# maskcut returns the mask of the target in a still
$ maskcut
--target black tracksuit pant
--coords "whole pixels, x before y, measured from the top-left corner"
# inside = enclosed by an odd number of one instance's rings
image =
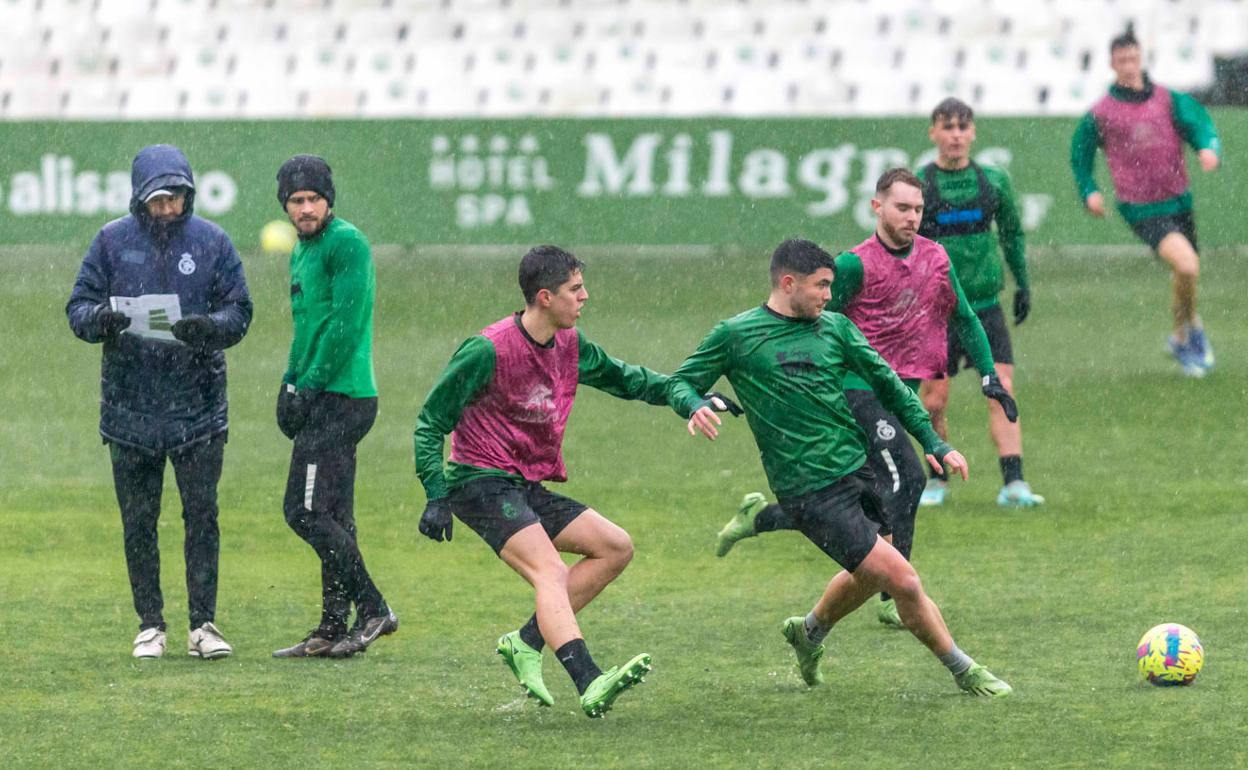
[[[208,440],[165,454],[154,455],[126,446],[110,443],[115,489],[122,516],[126,560],[135,609],[140,618],[140,629],[157,628],[164,630],[157,523],[159,517],[166,459],[172,464],[183,508],[182,515],[185,527],[184,550],[190,623],[192,629],[214,620],[218,577],[219,544],[217,487],[221,474],[226,435],[222,433]]]
[[[321,561],[322,591],[322,617],[316,635],[334,640],[345,635],[352,602],[356,607],[356,624],[388,612],[388,607],[367,571],[357,544],[353,508],[357,445],[369,431],[377,415],[377,398],[352,398],[336,393],[325,392],[317,396],[311,405],[305,425],[295,437],[284,503],[285,518],[290,527],[315,550]]]

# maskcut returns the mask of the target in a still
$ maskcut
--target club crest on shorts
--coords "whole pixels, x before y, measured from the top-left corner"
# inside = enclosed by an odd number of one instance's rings
[[[196,264],[189,252],[184,252],[181,256],[177,266],[180,272],[184,275],[190,275],[194,273],[196,269]]]
[[[896,430],[887,420],[879,419],[876,424],[877,436],[883,441],[890,441],[894,439],[896,435]]]

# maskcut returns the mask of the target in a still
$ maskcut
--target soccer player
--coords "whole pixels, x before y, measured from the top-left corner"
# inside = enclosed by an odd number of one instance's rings
[[[504,317],[461,344],[431,391],[419,415],[414,435],[416,468],[428,500],[419,531],[437,541],[452,539],[452,513],[490,545],[498,556],[534,588],[536,611],[522,627],[499,638],[497,649],[528,695],[547,707],[554,702],[542,679],[542,649],[549,645],[575,683],[584,713],[597,718],[610,709],[617,696],[641,680],[650,667],[650,656],[644,653],[605,673],[594,663],[574,616],[624,570],[633,555],[632,541],[625,531],[585,505],[547,489],[542,482],[567,480],[560,447],[578,385],[587,385],[617,397],[667,406],[666,376],[612,358],[575,328],[587,296],[580,260],[561,248],[543,244],[532,249],[520,260],[519,281],[526,305],[523,311]],[[442,444],[447,433],[453,435],[450,457],[444,473]],[[569,568],[558,553],[574,553],[584,557]]]
[[[1172,271],[1173,332],[1168,341],[1171,352],[1186,375],[1201,378],[1214,366],[1214,355],[1196,310],[1199,257],[1192,201],[1183,151],[1184,141],[1196,149],[1201,170],[1209,173],[1219,167],[1221,147],[1214,125],[1205,109],[1189,96],[1153,83],[1142,68],[1140,46],[1130,28],[1110,42],[1110,62],[1117,79],[1108,92],[1081,120],[1073,137],[1070,162],[1081,199],[1088,212],[1097,217],[1105,216],[1104,196],[1098,189],[1092,172],[1097,147],[1104,149],[1120,212],[1134,231]]]
[[[82,264],[65,311],[74,334],[88,343],[103,343],[99,432],[110,451],[116,495],[122,517],[126,563],[140,630],[133,643],[132,656],[145,659],[161,658],[166,648],[157,528],[166,462],[172,465],[181,499],[190,626],[187,652],[204,660],[229,656],[233,650],[215,624],[219,555],[217,486],[221,475],[228,425],[225,349],[242,341],[254,311],[239,256],[223,229],[194,214],[195,187],[191,167],[180,149],[171,145],[144,146],[133,160],[130,214],[107,224],[98,232]],[[132,316],[113,306],[112,298],[175,294],[182,319],[163,328],[173,339],[151,333],[160,329],[156,311],[149,311],[147,330],[131,329]]]
[[[295,155],[279,168],[277,196],[299,235],[290,260],[290,290],[293,324],[293,339],[277,402],[278,427],[293,443],[283,511],[289,527],[312,547],[321,561],[322,615],[319,625],[300,642],[272,653],[274,657],[347,657],[363,651],[379,637],[397,631],[399,621],[370,576],[358,547],[353,509],[357,445],[372,427],[379,406],[372,357],[375,272],[368,241],[356,227],[333,213],[336,194],[329,165],[317,155]],[[357,616],[349,631],[347,624],[353,603]]]
[[[969,152],[977,134],[972,107],[955,98],[948,98],[934,108],[928,134],[938,151],[937,159],[918,171],[924,185],[924,210],[918,233],[944,246],[969,303],[985,330],[994,367],[1003,386],[1012,395],[1013,358],[1010,334],[998,297],[1005,285],[1001,255],[1014,277],[1013,318],[1015,326],[1027,319],[1032,304],[1022,228],[1009,178],[1003,170],[973,162]],[[988,403],[989,431],[997,450],[1003,485],[997,496],[998,505],[1028,507],[1042,504],[1045,498],[1033,493],[1023,474],[1021,424],[1007,420],[999,404]],[[946,417],[951,378],[957,375],[962,361],[970,361],[955,333],[948,336],[948,363],[945,371],[921,383],[920,396],[939,435],[948,438]],[[939,506],[945,501],[948,486],[945,474],[930,468],[931,477],[922,495],[920,505]]]
[[[921,181],[907,169],[897,168],[886,171],[878,180],[872,205],[877,217],[876,233],[835,260],[837,279],[831,290],[831,308],[844,313],[911,389],[917,392],[920,382],[945,372],[950,322],[981,375],[984,395],[999,402],[1007,420],[1017,420],[1016,405],[995,374],[985,333],[965,297],[944,248],[916,233],[925,207]],[[906,436],[896,413],[883,404],[868,381],[850,372],[843,383],[850,408],[868,443],[867,457],[884,510],[881,532],[905,559],[910,559],[917,511],[925,480],[923,466]],[[725,555],[736,541],[762,532],[798,528],[783,505],[767,505],[761,493],[750,493],[718,536],[717,555]],[[895,601],[885,592],[877,612],[880,622],[900,628],[902,624]]]
[[[904,556],[878,533],[886,515],[868,458],[869,444],[855,417],[845,386],[852,377],[868,385],[883,405],[923,446],[928,462],[967,476],[966,460],[936,434],[917,395],[889,368],[847,316],[823,311],[832,296],[834,262],[828,254],[810,241],[788,240],[775,249],[771,262],[771,293],[765,303],[719,323],[670,378],[667,391],[676,411],[688,419],[689,434],[716,438],[721,421],[703,394],[723,375],[733,386],[758,446],[769,485],[795,527],[842,567],[808,615],[788,618],[782,625],[783,636],[794,649],[803,681],[812,686],[823,681],[819,666],[825,639],[833,625],[882,589],[892,595],[905,626],[949,668],[961,690],[977,695],[1004,696],[1012,688],[962,652],[954,642],[936,605],[924,592],[918,575]],[[913,348],[918,353],[944,348],[944,336],[929,335]]]

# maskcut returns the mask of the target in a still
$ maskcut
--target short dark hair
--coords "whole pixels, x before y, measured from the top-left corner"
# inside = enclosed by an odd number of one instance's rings
[[[834,260],[828,252],[813,242],[802,239],[789,239],[782,242],[774,251],[772,255],[770,270],[772,285],[778,285],[781,277],[786,274],[802,276],[810,275],[822,268],[829,268],[835,272]]]
[[[1131,47],[1139,47],[1139,42],[1135,35],[1133,24],[1128,24],[1124,32],[1112,39],[1110,43],[1110,51],[1111,55],[1120,48]]]
[[[875,193],[877,198],[888,193],[895,183],[907,184],[922,190],[924,186],[922,181],[909,169],[902,167],[895,167],[884,172],[876,183]]]
[[[584,263],[573,255],[565,250],[553,245],[541,245],[531,248],[522,258],[519,268],[519,282],[527,306],[535,302],[538,293],[543,289],[555,291],[570,278],[572,274],[584,268]]]
[[[973,122],[974,116],[971,106],[959,99],[953,97],[949,97],[940,102],[933,110],[931,114],[931,122],[935,124],[942,119],[950,119],[960,122]]]

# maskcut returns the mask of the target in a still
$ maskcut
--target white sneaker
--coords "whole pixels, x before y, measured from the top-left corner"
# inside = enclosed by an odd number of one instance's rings
[[[213,659],[226,657],[232,654],[233,649],[223,638],[220,632],[212,622],[206,622],[200,627],[190,631],[188,638],[188,654],[193,657],[199,657],[205,659]]]
[[[137,635],[133,643],[133,657],[140,659],[157,659],[163,656],[166,645],[166,633],[156,628],[150,628],[142,631]]]

